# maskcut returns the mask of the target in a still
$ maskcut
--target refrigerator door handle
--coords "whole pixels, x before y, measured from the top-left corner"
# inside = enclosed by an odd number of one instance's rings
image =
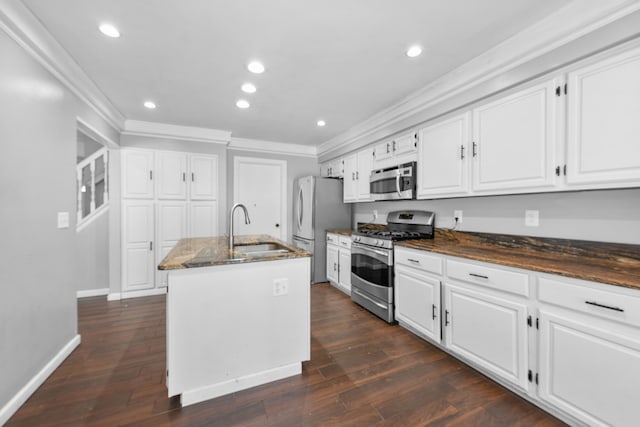
[[[299,187],[298,200],[298,219],[297,217],[298,225],[298,230],[300,231],[302,227],[302,220],[304,212],[304,210],[303,206],[304,200],[302,186]]]

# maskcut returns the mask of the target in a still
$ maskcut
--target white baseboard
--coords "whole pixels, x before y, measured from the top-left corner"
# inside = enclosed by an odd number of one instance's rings
[[[123,299],[149,296],[160,295],[166,294],[168,288],[155,288],[153,289],[143,290],[122,292],[118,293],[110,293],[106,296],[108,301],[114,301]]]
[[[82,298],[100,296],[104,296],[109,294],[109,288],[100,288],[102,289],[97,289],[81,290],[77,291],[77,298]]]
[[[76,335],[17,393],[4,407],[0,408],[0,425],[4,425],[27,400],[45,381],[53,372],[71,353],[80,343],[81,339],[80,335]]]
[[[201,388],[194,390],[183,392],[181,396],[181,402],[182,406],[186,406],[194,404],[217,397],[267,383],[302,373],[302,365],[300,361],[292,364],[287,365],[261,372],[237,378],[224,382]]]

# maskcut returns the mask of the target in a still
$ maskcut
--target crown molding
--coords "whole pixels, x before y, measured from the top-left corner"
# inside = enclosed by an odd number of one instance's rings
[[[184,126],[153,122],[130,120],[126,120],[124,126],[123,135],[141,136],[159,138],[178,139],[188,141],[193,141],[227,145],[231,140],[231,132],[227,131],[207,128]]]
[[[599,0],[582,0],[572,2],[547,17],[450,72],[395,104],[379,112],[345,132],[318,145],[318,156],[324,156],[354,144],[366,145],[362,140],[371,139],[365,143],[371,143],[378,139],[374,136],[411,116],[435,106],[482,83],[494,78],[531,60],[550,52],[606,25],[640,10],[640,0],[620,0],[603,2]]]
[[[233,137],[228,147],[230,149],[244,151],[258,152],[293,156],[317,158],[317,147],[297,144],[286,143],[252,139],[238,138]]]
[[[43,25],[20,0],[0,0],[0,28],[5,32],[46,69],[111,126],[117,130],[122,130],[125,118],[80,67],[64,48],[56,41]]]

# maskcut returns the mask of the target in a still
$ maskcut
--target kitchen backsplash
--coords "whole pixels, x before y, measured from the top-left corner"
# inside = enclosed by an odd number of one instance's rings
[[[454,224],[454,210],[463,210],[462,222],[457,229],[463,231],[469,231],[549,237],[635,244],[640,244],[640,189],[631,189],[515,195],[475,197],[435,200],[425,200],[361,203],[355,204],[353,212],[353,224],[371,222],[381,224],[386,222],[386,216],[389,211],[408,209],[430,210],[436,213],[436,228],[451,228]],[[525,227],[525,214],[526,210],[539,210],[539,227]],[[377,219],[373,220],[374,209],[378,215]]]

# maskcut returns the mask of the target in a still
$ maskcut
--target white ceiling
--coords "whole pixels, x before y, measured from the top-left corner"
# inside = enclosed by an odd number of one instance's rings
[[[324,0],[318,1],[290,0],[22,0],[127,119],[227,130],[237,137],[310,145],[317,145],[334,137],[527,27],[567,4],[571,0]],[[98,32],[97,26],[105,21],[115,24],[123,35],[118,39],[109,39]],[[251,59],[260,59],[268,69],[261,75],[250,74],[245,67]],[[411,59],[404,56],[405,49],[416,42],[424,47],[421,57]],[[249,95],[242,93],[239,86],[246,81],[254,82],[259,91]],[[239,98],[250,100],[251,108],[242,111],[234,105]],[[158,105],[157,110],[147,110],[141,105],[148,98]],[[315,122],[322,117],[328,126],[318,129]]]

